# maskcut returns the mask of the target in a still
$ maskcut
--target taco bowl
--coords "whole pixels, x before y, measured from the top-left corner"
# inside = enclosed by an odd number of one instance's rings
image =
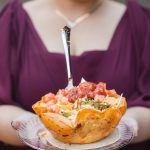
[[[115,90],[106,90],[106,84],[101,82],[96,84],[89,82],[85,82],[79,84],[79,85],[70,90],[59,90],[56,95],[50,93],[42,97],[43,98],[32,106],[33,109],[40,118],[43,123],[47,129],[51,132],[54,137],[55,138],[63,142],[73,144],[73,143],[80,144],[90,143],[98,141],[111,134],[114,130],[118,124],[125,112],[127,107],[126,99],[115,92]]]

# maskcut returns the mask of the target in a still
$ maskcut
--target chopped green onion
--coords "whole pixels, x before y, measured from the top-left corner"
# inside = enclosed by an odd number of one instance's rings
[[[61,113],[64,117],[68,117],[71,116],[70,112],[61,112]]]
[[[94,107],[95,109],[102,110],[113,107],[109,104],[105,104],[98,102],[96,102],[92,99],[88,98],[84,98],[84,101],[82,101],[82,105],[86,105],[84,106],[89,105],[90,105]]]
[[[94,101],[93,100],[89,98],[85,98],[85,101],[88,102]]]
[[[101,110],[108,108],[111,108],[111,105],[107,104],[104,104],[97,102],[94,103],[94,108]]]

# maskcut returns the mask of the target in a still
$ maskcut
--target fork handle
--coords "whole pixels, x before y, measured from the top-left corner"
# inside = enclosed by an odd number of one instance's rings
[[[70,50],[70,35],[71,29],[69,27],[65,26],[62,30],[62,37],[65,53],[65,54],[67,69],[68,81],[73,80],[72,75],[71,61]]]

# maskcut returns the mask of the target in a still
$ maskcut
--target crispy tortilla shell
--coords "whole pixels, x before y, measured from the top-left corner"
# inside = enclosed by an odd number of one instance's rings
[[[91,143],[99,140],[107,136],[112,133],[112,132],[119,122],[121,118],[125,112],[127,106],[125,98],[122,98],[119,104],[120,105],[115,106],[111,108],[108,108],[102,111],[99,111],[95,109],[87,108],[81,109],[78,113],[76,117],[74,122],[72,122],[67,118],[61,115],[54,113],[48,112],[45,108],[41,108],[38,101],[35,105],[34,103],[33,107],[34,111],[38,114],[46,128],[52,133],[55,138],[63,142],[68,143],[76,143],[80,144]]]

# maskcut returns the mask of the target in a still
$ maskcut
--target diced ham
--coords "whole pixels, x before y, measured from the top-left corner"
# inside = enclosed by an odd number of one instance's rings
[[[55,95],[53,93],[49,93],[45,95],[44,98],[44,102],[47,103],[47,102],[52,100],[56,100]]]
[[[56,105],[51,105],[47,107],[49,111],[55,113],[59,113],[60,111],[59,107]]]

